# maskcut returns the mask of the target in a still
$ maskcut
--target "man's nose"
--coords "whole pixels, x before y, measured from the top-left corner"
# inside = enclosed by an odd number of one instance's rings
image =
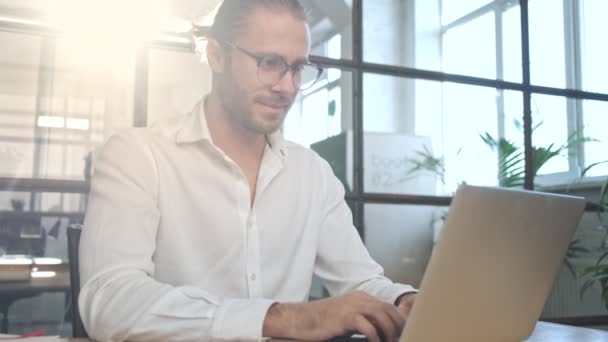
[[[299,90],[298,89],[295,85],[294,79],[294,75],[292,71],[293,70],[287,70],[283,76],[279,81],[273,88],[273,90],[291,94],[295,93]]]

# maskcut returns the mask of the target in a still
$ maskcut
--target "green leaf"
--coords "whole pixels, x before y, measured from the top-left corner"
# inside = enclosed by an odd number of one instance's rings
[[[600,205],[602,205],[604,211],[606,211],[608,208],[608,178],[606,182],[602,187],[602,188],[600,196]]]
[[[601,279],[602,292],[602,296],[605,306],[608,307],[608,287],[606,281],[602,280]]]
[[[574,246],[571,246],[568,251],[569,253],[578,254],[578,255],[590,252],[587,248]]]
[[[487,132],[484,133],[486,134],[481,134],[480,136],[484,143],[489,146],[492,150],[495,150],[498,145],[497,141]]]
[[[337,100],[331,100],[328,104],[328,115],[331,117],[335,116],[337,106],[336,101]]]
[[[603,265],[599,266],[590,266],[586,268],[585,269],[581,275],[582,278],[591,274],[608,274],[608,266],[606,265]]]
[[[568,258],[567,257],[564,261],[564,263],[573,277],[576,278],[576,271],[574,266]]]
[[[579,293],[579,297],[581,301],[582,300],[586,292],[589,288],[595,284],[595,282],[594,282],[589,281],[585,282]]]
[[[504,138],[499,138],[498,143],[499,151],[501,155],[509,155],[516,151],[520,150],[520,148],[519,147],[515,145],[515,143]]]
[[[553,150],[553,143],[546,148],[542,147],[533,147],[532,151],[534,176],[535,176],[545,163],[556,156],[558,156],[560,152],[559,150]]]
[[[608,274],[601,274],[597,275],[586,281],[591,282],[597,282],[601,280],[606,279],[608,280]]]
[[[601,255],[599,259],[597,261],[595,266],[597,267],[600,266],[601,262],[607,258],[608,256],[608,252],[605,252],[605,253]],[[607,267],[608,267],[608,265],[603,265]]]
[[[602,297],[605,298],[605,294],[607,293],[608,289],[605,285],[607,280],[608,280],[608,274],[601,274],[586,280],[583,286],[580,291],[580,296],[581,300],[587,290],[596,283],[599,282],[603,282],[602,287]]]
[[[408,160],[412,165],[407,174],[410,175],[416,172],[424,171],[428,171],[434,174],[440,178],[441,182],[445,184],[445,169],[444,162],[443,158],[439,157],[435,157],[430,150],[428,146],[424,145],[423,149],[415,152],[417,158],[409,158]]]
[[[523,152],[519,152],[517,153],[513,153],[510,155],[504,158],[499,161],[499,169],[500,169],[506,172],[516,167],[524,168],[523,164],[524,160]]]

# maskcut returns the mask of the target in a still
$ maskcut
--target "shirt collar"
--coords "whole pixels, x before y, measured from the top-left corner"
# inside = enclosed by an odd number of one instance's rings
[[[282,160],[287,156],[288,152],[288,147],[285,140],[282,135],[279,129],[278,131],[266,136],[267,143],[273,152]]]
[[[191,113],[187,114],[182,122],[176,136],[176,141],[178,144],[187,143],[191,143],[203,140],[206,140],[213,144],[204,111],[205,98],[196,103]],[[280,131],[277,131],[266,136],[267,143],[272,151],[282,160],[287,156],[288,150],[287,144]]]
[[[204,109],[205,97],[196,103],[192,111],[184,117],[180,124],[176,137],[176,142],[179,144],[196,142],[202,140],[212,141],[204,113]]]

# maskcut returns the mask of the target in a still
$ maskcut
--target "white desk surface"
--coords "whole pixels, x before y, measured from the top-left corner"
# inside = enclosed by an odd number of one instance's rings
[[[604,331],[592,329],[577,327],[563,325],[543,322],[539,322],[537,325],[533,334],[526,342],[608,342],[608,331]],[[92,340],[86,339],[76,339],[53,337],[42,337],[26,339],[7,339],[8,335],[0,335],[0,341],[13,341],[50,342],[89,342]]]

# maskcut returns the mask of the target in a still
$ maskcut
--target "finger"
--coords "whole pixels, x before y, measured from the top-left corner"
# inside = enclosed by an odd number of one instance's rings
[[[376,328],[365,316],[361,315],[356,315],[354,322],[355,326],[354,327],[357,332],[364,335],[368,338],[369,342],[382,342]]]
[[[395,324],[399,327],[399,331],[401,331],[405,324],[406,317],[405,316],[403,310],[390,304],[385,304],[387,313]]]
[[[383,305],[378,305],[375,309],[368,312],[366,316],[367,319],[374,324],[376,328],[382,335],[387,341],[396,341],[397,336],[400,332],[399,326],[392,320],[386,309]],[[392,307],[391,310],[395,310]]]
[[[407,320],[411,312],[413,305],[412,307],[412,303],[401,303],[398,308],[399,310],[403,315],[405,319],[406,320]]]
[[[400,303],[399,305],[399,309],[405,316],[406,321],[407,319],[410,315],[411,312],[414,307],[415,301],[412,299],[408,299],[410,300],[405,300]]]

